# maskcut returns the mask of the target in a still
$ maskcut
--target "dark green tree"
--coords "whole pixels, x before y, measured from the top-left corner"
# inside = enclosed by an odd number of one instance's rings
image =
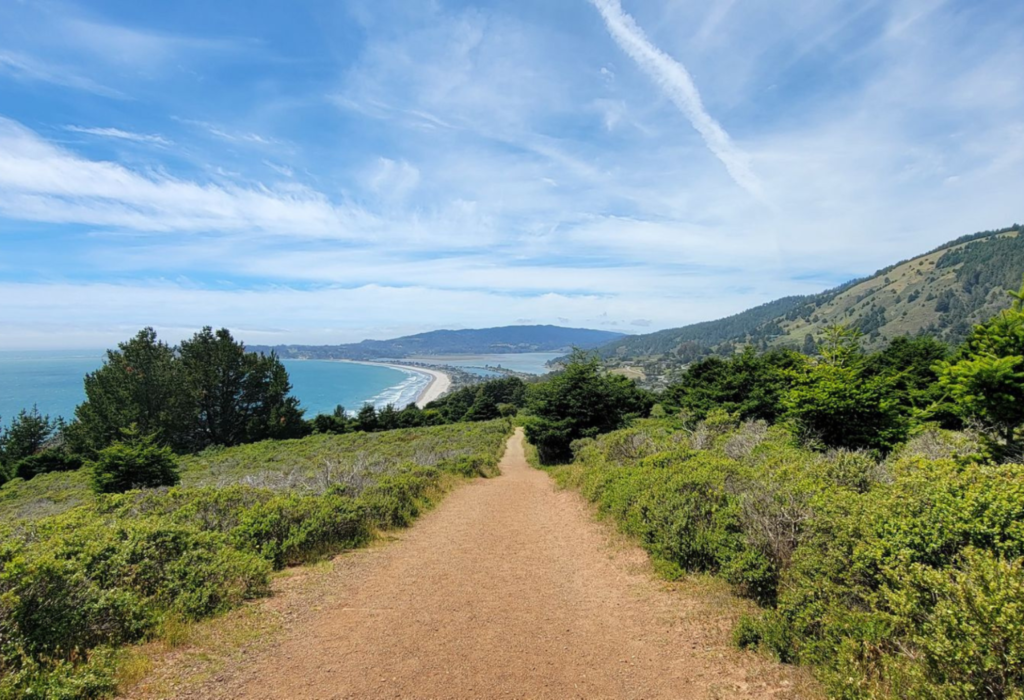
[[[426,419],[423,411],[414,403],[410,403],[398,414],[398,427],[403,428],[411,428],[424,425]]]
[[[72,431],[78,450],[86,454],[93,454],[119,439],[123,429],[135,424],[140,433],[154,436],[159,443],[183,450],[190,448],[192,412],[187,391],[173,348],[158,340],[153,328],[145,328],[132,339],[119,345],[117,350],[109,350],[103,367],[85,376],[86,401],[76,408],[77,427]]]
[[[180,346],[179,357],[182,377],[191,411],[192,434],[189,439],[191,449],[198,450],[210,445],[230,446],[270,438],[300,437],[304,428],[301,410],[296,399],[290,396],[291,387],[285,368],[275,354],[265,355],[246,351],[242,343],[235,341],[227,328],[213,332],[212,327],[206,327]]]
[[[805,336],[801,350],[802,354],[809,356],[814,356],[817,352],[817,345],[812,334],[808,333]]]
[[[939,422],[943,427],[954,429],[962,428],[962,422],[949,402],[942,402],[943,390],[938,381],[938,365],[949,357],[950,349],[943,343],[930,336],[901,336],[894,339],[883,351],[870,355],[865,359],[864,377],[887,377],[892,380],[900,405],[904,412],[921,420]]]
[[[940,383],[952,398],[959,412],[966,418],[976,419],[998,434],[1003,444],[994,444],[1000,451],[1013,452],[1017,446],[1019,430],[1024,423],[1024,285],[1019,292],[1009,292],[1014,299],[1011,308],[1000,313],[986,323],[975,327],[957,358],[939,365]]]
[[[13,464],[27,457],[34,455],[43,450],[44,446],[55,434],[61,426],[60,420],[51,420],[49,416],[40,414],[37,407],[33,406],[32,411],[21,410],[12,421],[10,426],[0,432],[0,461],[7,464]]]
[[[94,460],[89,463],[92,474],[93,489],[98,493],[118,493],[138,488],[150,488],[175,485],[179,480],[177,466],[173,452],[169,448],[158,445],[154,435],[142,435],[134,425],[122,431],[122,439],[100,450]]]
[[[375,432],[378,428],[377,411],[373,404],[365,403],[357,414],[354,420],[354,429],[358,431],[369,432]]]
[[[760,355],[749,345],[742,353],[728,360],[718,357],[705,358],[691,365],[679,381],[668,387],[661,397],[663,406],[683,410],[691,420],[702,420],[712,411],[718,409],[737,414],[742,420],[759,419],[774,422],[782,412],[781,396],[791,386],[793,372],[804,365],[806,359],[792,350],[773,350]]]
[[[400,427],[399,422],[399,412],[395,409],[394,405],[389,403],[377,413],[377,430],[382,431],[392,430]]]
[[[500,406],[505,405],[521,407],[526,403],[526,385],[521,378],[512,376],[485,382],[478,387],[473,402],[461,419],[465,421],[478,421],[491,420],[501,416]]]
[[[533,386],[529,405],[534,418],[525,425],[526,437],[537,447],[540,460],[547,465],[569,461],[572,456],[570,446],[575,439],[591,437],[623,427],[633,417],[647,416],[653,404],[652,396],[638,387],[634,382],[620,375],[604,374],[598,357],[576,348],[568,359],[563,370],[547,381]]]
[[[349,420],[343,406],[338,405],[331,414],[320,414],[310,421],[310,425],[312,432],[322,434],[343,434],[349,430]]]
[[[795,428],[799,436],[812,446],[858,449],[873,449],[884,454],[906,439],[909,424],[899,404],[899,396],[893,379],[887,375],[868,376],[865,371],[865,359],[859,348],[859,332],[844,326],[831,326],[818,338],[819,361],[794,374],[794,385],[783,397],[785,416]]]
[[[15,477],[30,479],[38,474],[56,471],[68,471],[81,467],[81,460],[69,452],[64,438],[65,424],[62,419],[52,419],[47,415],[41,415],[34,406],[31,411],[22,410],[13,420],[10,426],[0,432],[0,472],[4,475],[3,480]]]

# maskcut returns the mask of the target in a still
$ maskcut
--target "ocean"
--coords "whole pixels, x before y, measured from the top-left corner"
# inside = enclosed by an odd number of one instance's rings
[[[339,403],[352,413],[368,402],[380,407],[390,403],[403,407],[417,398],[431,379],[427,374],[381,366],[317,360],[284,360],[293,386],[293,395],[298,397],[309,418],[319,413],[331,413]],[[104,351],[48,351],[18,352],[0,351],[0,424],[6,425],[19,410],[36,405],[41,413],[72,418],[75,407],[84,400],[83,376],[103,365]]]

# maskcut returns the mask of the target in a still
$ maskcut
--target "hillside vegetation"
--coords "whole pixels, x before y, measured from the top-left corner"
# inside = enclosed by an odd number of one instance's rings
[[[734,630],[738,645],[758,648],[783,661],[810,665],[835,698],[996,699],[1024,697],[1024,488],[1022,437],[1024,413],[1024,286],[1009,293],[1010,306],[975,327],[956,351],[930,336],[897,337],[880,352],[865,352],[859,330],[846,326],[828,326],[815,337],[813,357],[781,348],[758,354],[752,347],[729,358],[709,357],[692,364],[659,398],[651,418],[596,436],[582,435],[570,444],[569,464],[553,468],[559,483],[577,488],[649,551],[657,569],[672,579],[690,571],[716,573],[762,606],[763,614],[748,618]],[[971,259],[968,246],[942,254]]]
[[[511,376],[453,392],[424,410],[366,407],[352,419],[337,414],[306,421],[289,397],[287,375],[272,355],[264,360],[247,352],[224,331],[203,330],[182,353],[144,331],[109,355],[105,366],[87,378],[88,401],[70,425],[25,411],[0,432],[0,460],[9,479],[0,493],[0,697],[101,697],[112,693],[120,648],[265,594],[271,571],[360,545],[379,529],[406,525],[456,478],[493,473],[513,421],[523,426],[537,464],[551,467],[561,484],[578,488],[648,549],[659,571],[672,578],[694,570],[720,575],[763,608],[736,629],[736,642],[812,668],[838,698],[1012,698],[1024,694],[1024,471],[1024,285],[1008,293],[1008,306],[974,327],[956,350],[927,334],[899,336],[872,352],[872,330],[834,323],[809,336],[807,352],[778,347],[700,358],[658,395],[605,368],[596,355],[575,349],[559,371],[532,383]],[[987,281],[1022,238],[1014,231],[964,241],[935,254],[933,268]],[[920,260],[887,270],[880,281],[889,287],[917,277]],[[829,301],[871,290],[857,282]],[[287,439],[291,423],[308,437]],[[1004,303],[977,291],[994,308]],[[152,401],[154,389],[169,401]]]
[[[813,337],[829,325],[846,324],[863,332],[866,349],[880,348],[897,336],[926,334],[953,346],[962,342],[973,327],[1009,304],[1003,290],[1017,285],[1024,270],[1024,241],[1020,225],[1004,229],[965,236],[918,257],[892,265],[864,278],[816,295],[783,298],[727,318],[644,335],[621,338],[598,349],[600,356],[612,365],[633,365],[653,379],[671,373],[674,369],[710,354],[732,355],[739,346],[750,344],[762,350],[769,348],[813,349]]]
[[[478,354],[499,354],[537,352],[558,352],[574,347],[589,349],[597,347],[622,336],[621,333],[599,330],[568,328],[546,325],[531,326],[510,326],[484,329],[440,330],[388,340],[366,340],[359,343],[321,346],[296,345],[252,346],[251,349],[261,352],[275,351],[282,358],[315,359],[351,359],[356,360],[395,359],[413,356],[428,356]]]
[[[746,619],[734,632],[737,644],[762,648],[783,661],[813,665],[835,698],[1016,698],[1024,687],[1024,620],[1019,603],[1024,587],[1024,466],[992,465],[978,461],[980,446],[976,436],[930,429],[880,461],[863,452],[837,450],[820,453],[803,448],[786,429],[757,420],[741,424],[721,411],[690,427],[678,419],[639,421],[629,428],[575,444],[575,461],[553,472],[560,484],[577,488],[648,550],[661,573],[672,579],[690,570],[717,573],[765,607],[762,617]]]
[[[341,435],[321,434],[294,440],[267,441],[230,448],[211,448],[199,454],[179,458],[180,484],[184,488],[223,487],[246,485],[281,491],[321,492],[332,486],[343,485],[355,495],[376,478],[406,464],[428,467],[463,463],[475,466],[495,463],[503,444],[500,438],[507,430],[502,420],[475,424],[470,423],[384,432],[354,432]],[[74,471],[43,474],[28,480],[15,479],[0,487],[0,521],[33,520],[67,511],[79,505],[96,503],[96,497],[90,486],[89,469],[85,467]],[[489,445],[495,452],[482,451],[482,445]]]
[[[210,450],[182,461],[182,485],[169,488],[133,490],[123,494],[94,495],[88,491],[88,477],[83,471],[45,474],[28,481],[16,479],[0,489],[4,517],[0,532],[0,698],[102,698],[114,692],[120,646],[160,635],[176,625],[215,614],[267,593],[270,572],[365,543],[377,529],[407,525],[454,478],[493,473],[512,428],[506,420],[448,426],[340,436],[325,435]]]

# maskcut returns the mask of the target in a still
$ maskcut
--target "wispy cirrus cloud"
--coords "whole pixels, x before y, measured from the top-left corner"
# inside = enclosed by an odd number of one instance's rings
[[[66,14],[42,1],[0,4],[1,67],[0,144],[0,299],[33,299],[22,308],[0,304],[0,345],[45,328],[66,344],[84,345],[61,331],[71,318],[86,319],[82,332],[112,343],[146,324],[187,329],[208,323],[251,329],[285,341],[343,341],[448,326],[510,323],[521,317],[568,325],[615,323],[639,332],[727,315],[782,295],[817,291],[968,232],[1021,220],[1019,192],[1024,181],[1024,53],[1013,30],[1024,26],[1024,5],[953,0],[711,0],[705,3],[635,0],[550,3],[352,0],[338,14],[242,9],[241,22],[145,12],[65,0]],[[135,98],[113,104],[56,73],[64,65]],[[55,121],[90,130],[92,138],[67,138]],[[113,125],[126,134],[166,138],[174,148],[113,134]],[[750,192],[768,192],[770,210]],[[185,20],[197,36],[181,36]]]
[[[204,184],[156,172],[138,172],[116,163],[87,159],[51,144],[16,122],[0,117],[0,214],[12,218],[55,223],[72,223],[156,232],[240,231],[346,239],[374,229],[374,218],[357,208],[335,205],[319,192],[298,186],[280,189]]]
[[[243,130],[234,130],[228,127],[212,123],[206,121],[173,117],[174,121],[190,126],[195,127],[219,139],[233,143],[247,144],[257,146],[269,146],[277,144],[277,140],[254,132]]]
[[[171,145],[171,141],[159,135],[138,133],[110,127],[85,127],[72,125],[64,126],[66,131],[101,137],[117,139],[141,143],[153,144],[163,146],[167,146]]]
[[[83,91],[110,98],[127,99],[124,93],[101,84],[90,78],[82,75],[67,66],[53,64],[20,52],[0,50],[0,73],[5,73],[19,80],[42,82]]]
[[[590,0],[601,14],[610,33],[617,43],[658,86],[686,116],[704,140],[708,147],[723,164],[737,184],[759,200],[765,200],[764,186],[751,167],[749,156],[736,146],[731,137],[706,110],[698,90],[685,66],[654,45],[633,18],[624,11],[619,0]]]

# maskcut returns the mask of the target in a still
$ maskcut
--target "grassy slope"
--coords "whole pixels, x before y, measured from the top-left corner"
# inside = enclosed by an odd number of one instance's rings
[[[857,326],[878,309],[884,309],[885,321],[872,336],[869,330],[865,346],[873,350],[895,336],[928,332],[950,343],[958,343],[970,325],[989,317],[1008,304],[1004,289],[1018,286],[1024,269],[1024,242],[1019,229],[979,234],[954,241],[928,253],[883,269],[871,276],[816,295],[781,299],[724,319],[620,339],[597,350],[605,359],[622,361],[638,358],[668,358],[679,348],[695,344],[704,347],[708,354],[721,344],[757,342],[764,339],[774,346],[801,347],[807,334],[813,335],[833,322]],[[948,252],[971,248],[969,257],[976,264],[986,256],[981,249],[1003,241],[998,262],[1005,266],[1005,274],[979,281],[983,288],[969,291],[968,287],[979,282],[974,275],[962,275],[963,263],[941,267],[936,265]],[[937,301],[944,293],[952,296],[967,309],[951,325],[950,316],[937,310]],[[652,366],[655,373],[667,367]]]
[[[775,344],[800,344],[808,333],[813,335],[832,323],[855,324],[871,312],[872,308],[879,306],[885,309],[887,323],[879,328],[881,337],[866,345],[879,345],[895,336],[916,334],[939,322],[941,314],[937,311],[934,298],[949,290],[956,294],[962,293],[962,286],[957,278],[957,271],[962,265],[940,268],[935,265],[949,251],[962,249],[971,244],[966,243],[935,251],[900,264],[885,273],[878,274],[855,285],[827,301],[819,302],[811,319],[798,318],[792,321],[780,320],[785,334],[774,340]],[[972,311],[972,321],[977,324],[1009,304],[1003,289],[993,289],[986,297],[986,303]],[[1018,231],[991,236],[991,240],[1018,237]],[[916,292],[918,298],[910,300]]]
[[[211,449],[199,455],[186,457],[181,460],[181,486],[192,487],[244,484],[281,490],[320,491],[332,483],[344,483],[358,492],[377,477],[404,463],[432,466],[443,460],[458,459],[478,452],[482,443],[492,444],[495,465],[502,450],[507,429],[503,420],[391,431],[379,433],[357,433],[342,435],[316,435],[297,440],[264,442],[224,449]],[[27,481],[16,479],[0,487],[0,522],[22,519],[32,520],[64,512],[78,505],[94,503],[95,499],[90,489],[88,470],[84,468],[74,472],[46,474]]]

